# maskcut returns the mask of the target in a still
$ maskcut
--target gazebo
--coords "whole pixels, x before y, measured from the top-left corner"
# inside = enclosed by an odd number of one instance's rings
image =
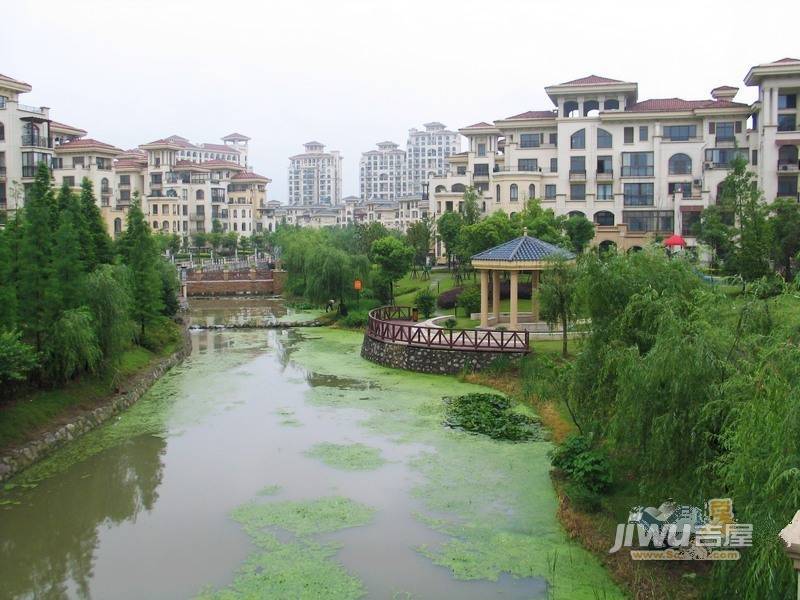
[[[527,228],[522,236],[474,255],[471,259],[472,266],[480,272],[481,300],[480,327],[484,328],[500,324],[500,281],[502,272],[508,272],[510,276],[510,297],[509,328],[513,330],[519,327],[518,289],[520,272],[530,272],[532,276],[531,281],[531,320],[535,322],[539,320],[538,297],[535,291],[539,287],[540,273],[548,268],[553,259],[574,260],[574,254],[562,248],[527,235]],[[492,297],[491,301],[492,317],[489,316],[489,281],[490,273],[492,278]]]

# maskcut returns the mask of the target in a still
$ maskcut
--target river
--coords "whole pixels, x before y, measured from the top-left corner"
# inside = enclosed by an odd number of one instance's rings
[[[597,561],[565,536],[555,517],[556,501],[548,477],[547,442],[504,443],[442,427],[442,397],[483,389],[450,377],[406,373],[370,364],[359,357],[360,333],[317,328],[284,330],[193,330],[191,357],[160,379],[138,403],[115,420],[79,439],[10,481],[0,495],[0,598],[460,598],[615,598],[621,595]],[[275,301],[194,301],[189,311],[193,322],[215,323],[302,318]]]

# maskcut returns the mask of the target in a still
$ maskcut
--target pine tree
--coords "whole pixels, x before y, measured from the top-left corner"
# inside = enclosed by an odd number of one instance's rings
[[[37,352],[41,351],[48,331],[53,325],[58,315],[60,307],[57,282],[54,277],[52,265],[53,253],[53,213],[55,206],[53,193],[50,182],[50,171],[45,162],[40,162],[38,168],[35,181],[31,188],[23,211],[17,280],[19,307],[19,316],[25,335],[34,341]]]
[[[66,214],[66,218],[62,218],[59,226],[55,233],[53,263],[53,271],[58,285],[62,308],[69,309],[78,307],[81,303],[83,296],[83,277],[85,273],[84,262],[81,256],[81,250],[79,238],[71,219]]]
[[[108,234],[94,195],[92,183],[88,178],[84,178],[81,185],[80,204],[89,233],[93,242],[93,256],[88,256],[92,261],[87,263],[87,270],[92,271],[99,264],[108,264],[112,262],[113,256],[112,240]]]
[[[65,184],[59,191],[57,202],[59,213],[59,223],[66,219],[70,220],[78,239],[80,247],[80,256],[85,268],[88,270],[97,264],[95,256],[95,243],[92,231],[90,231],[79,197],[75,194],[69,186]]]
[[[140,328],[140,335],[144,335],[146,324],[157,316],[163,308],[162,293],[162,283],[158,263],[161,259],[157,247],[138,202],[133,202],[127,216],[127,227],[120,244],[123,260],[131,269],[133,298],[132,317]]]
[[[11,330],[16,325],[17,307],[16,291],[13,278],[13,270],[11,246],[11,233],[0,228],[0,330],[4,329]]]

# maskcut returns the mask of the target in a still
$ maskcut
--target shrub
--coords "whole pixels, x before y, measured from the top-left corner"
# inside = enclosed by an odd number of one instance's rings
[[[451,330],[455,328],[457,324],[457,323],[456,319],[452,318],[447,318],[449,319],[446,319],[443,325],[445,329]]]
[[[487,435],[493,438],[514,441],[526,441],[541,438],[541,429],[538,421],[526,415],[520,414],[512,411],[510,399],[496,394],[474,393],[452,398],[445,398],[445,417],[444,424],[450,427]]]
[[[466,311],[466,316],[470,316],[471,313],[479,312],[481,305],[481,297],[479,288],[475,287],[470,287],[463,290],[458,297],[458,306],[462,308]]]
[[[169,348],[177,344],[180,340],[181,333],[179,327],[171,320],[165,317],[161,317],[153,322],[146,330],[140,341],[140,345],[149,350],[155,353],[160,353]]]
[[[550,456],[553,466],[561,470],[576,483],[583,485],[590,491],[597,493],[602,492],[610,488],[612,481],[610,463],[605,453],[599,449],[593,449],[588,439],[582,436],[573,435],[566,439],[563,443],[552,450]]]
[[[421,290],[415,297],[415,304],[423,314],[426,319],[430,318],[434,311],[436,303],[436,296],[428,290]]]
[[[0,331],[0,384],[0,396],[4,396],[10,392],[15,383],[25,381],[30,373],[38,364],[38,356],[34,349],[29,345],[21,341],[21,334],[17,331]]]
[[[570,482],[564,487],[564,492],[573,507],[584,512],[591,513],[597,513],[601,508],[601,495],[589,489],[585,486],[579,483],[574,482]]]
[[[455,308],[458,297],[463,290],[463,287],[455,287],[440,294],[437,299],[437,307],[444,309],[450,309]]]
[[[58,320],[54,323],[48,345],[45,364],[47,372],[52,381],[65,382],[82,371],[93,372],[100,363],[102,354],[96,333],[93,316],[88,308],[81,307],[64,311]]]
[[[349,313],[348,315],[341,318],[337,321],[338,325],[345,328],[362,329],[366,327],[368,319],[367,313],[363,312],[354,312]]]

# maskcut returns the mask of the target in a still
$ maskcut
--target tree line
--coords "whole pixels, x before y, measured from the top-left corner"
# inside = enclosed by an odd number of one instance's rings
[[[115,374],[124,351],[134,342],[157,351],[164,342],[164,325],[160,318],[176,313],[178,280],[174,267],[163,260],[136,198],[128,213],[126,231],[115,242],[108,235],[90,181],[84,178],[79,195],[66,185],[57,190],[53,188],[50,170],[45,163],[40,163],[24,204],[0,231],[0,382],[7,397],[21,385],[55,386],[87,373]]]

